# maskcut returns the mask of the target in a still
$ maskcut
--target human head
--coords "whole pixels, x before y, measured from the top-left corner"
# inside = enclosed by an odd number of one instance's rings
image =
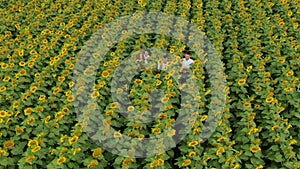
[[[168,59],[166,55],[165,55],[163,59],[163,63],[165,63],[166,64]]]
[[[188,51],[185,55],[185,59],[188,60],[190,59],[190,53]]]
[[[140,56],[140,60],[144,60],[145,59],[143,53],[140,53],[139,56]]]
[[[144,54],[145,52],[145,55],[149,56],[150,55],[150,51],[149,50],[145,50]]]

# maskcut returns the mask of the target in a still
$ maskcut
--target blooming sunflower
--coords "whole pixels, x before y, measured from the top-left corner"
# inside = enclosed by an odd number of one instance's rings
[[[13,141],[8,141],[4,142],[4,148],[7,149],[12,149],[14,146],[15,145]]]
[[[272,97],[268,97],[267,99],[266,97],[266,101],[267,103],[271,103],[274,99]]]
[[[2,118],[6,117],[7,113],[5,110],[0,110],[0,117]]]
[[[156,134],[160,134],[161,132],[160,128],[154,128],[153,130],[152,128],[152,133]]]
[[[157,80],[155,85],[157,86],[161,85],[162,81],[158,80],[158,82]]]
[[[103,71],[101,75],[102,75],[103,78],[108,78],[110,75],[108,71]]]
[[[28,157],[25,159],[26,164],[27,163],[31,163],[35,158],[35,156],[33,155]]]
[[[188,146],[193,147],[194,147],[200,143],[197,141],[193,141],[189,143]]]
[[[225,152],[225,148],[223,147],[221,147],[217,150],[216,155],[218,155],[218,156]]]
[[[137,79],[133,82],[138,85],[142,85],[143,83],[143,81],[139,79]]]
[[[78,136],[74,136],[68,140],[70,145],[71,145],[78,141]]]
[[[0,93],[6,91],[6,87],[4,86],[3,85],[0,89]]]
[[[24,114],[27,116],[31,114],[32,114],[33,110],[32,108],[27,108],[24,110]]]
[[[175,135],[176,134],[176,130],[172,129],[169,133],[168,131],[168,135],[167,133],[168,137],[171,137]]]
[[[115,132],[114,134],[114,138],[118,138],[122,137],[122,134],[119,132]]]
[[[197,153],[193,151],[194,152],[190,152],[189,154],[189,158],[190,156],[191,158],[195,156]]]
[[[58,159],[57,160],[57,165],[60,165],[66,162],[66,157],[62,157]]]
[[[92,155],[94,158],[100,158],[102,154],[102,149],[100,148],[96,148],[98,149],[95,149]]]
[[[99,164],[97,160],[94,160],[90,162],[87,166],[87,168],[92,168],[98,165]]]
[[[127,109],[129,112],[133,112],[135,108],[133,106],[129,106]]]
[[[188,159],[184,161],[181,166],[184,167],[189,166],[191,164],[191,160],[189,159]]]
[[[242,79],[238,81],[238,85],[244,85],[246,82],[246,80],[244,79]]]
[[[35,153],[39,151],[40,149],[41,151],[41,147],[39,146],[37,146],[31,150],[34,154]]]
[[[5,156],[7,153],[5,150],[0,150],[0,156]]]
[[[254,153],[261,151],[261,148],[257,146],[254,146],[250,148],[250,150],[253,154]]]

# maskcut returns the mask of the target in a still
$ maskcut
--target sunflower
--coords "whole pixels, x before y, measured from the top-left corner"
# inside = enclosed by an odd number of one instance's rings
[[[32,114],[33,110],[32,108],[27,108],[24,110],[24,114],[27,116],[31,114]]]
[[[139,79],[137,79],[133,82],[138,85],[142,85],[143,83],[143,81]]]
[[[81,148],[78,148],[73,151],[73,155],[74,155],[78,154],[81,150]]]
[[[16,127],[18,128],[15,128],[15,132],[17,133],[21,133],[25,131],[24,130],[23,128]]]
[[[41,147],[39,146],[37,146],[31,150],[34,154],[35,153],[39,151],[40,149],[41,151]]]
[[[20,63],[19,61],[19,66],[24,67],[26,64],[26,62],[22,61]]]
[[[244,85],[246,82],[246,80],[244,79],[242,79],[238,81],[238,85]]]
[[[197,141],[193,141],[189,143],[188,146],[193,147],[194,147],[200,143]]]
[[[70,70],[73,70],[75,66],[74,64],[70,64],[69,67]]]
[[[118,138],[122,137],[122,134],[119,132],[115,132],[114,134],[114,138]]]
[[[112,116],[114,113],[114,111],[110,110],[105,112],[106,116]]]
[[[268,99],[267,97],[265,101],[268,103],[271,103],[274,99],[271,97],[268,97]]]
[[[40,76],[39,72],[38,74],[37,72],[35,75],[36,78],[39,78]]]
[[[292,126],[290,123],[286,128],[287,130],[293,127]]]
[[[133,106],[129,106],[127,109],[129,112],[133,112],[135,108]]]
[[[155,85],[158,86],[162,84],[162,81],[158,80],[157,80]]]
[[[105,70],[106,71],[103,71],[101,75],[102,75],[103,78],[108,78],[110,76],[109,72]]]
[[[281,27],[285,25],[286,24],[282,21],[280,22],[279,23],[279,24]]]
[[[73,102],[75,100],[74,96],[70,95],[72,96],[68,96],[67,99],[68,102]]]
[[[18,102],[14,102],[13,105],[14,110],[15,109],[19,107],[20,103]]]
[[[162,113],[158,115],[159,120],[160,119],[167,118],[169,116],[166,114]]]
[[[163,166],[164,164],[164,160],[162,159],[158,159],[157,162],[157,166]]]
[[[226,142],[227,141],[227,137],[221,137],[216,141],[221,142]]]
[[[150,168],[155,168],[157,166],[158,162],[157,161],[153,161],[155,162],[150,163]]]
[[[250,148],[250,150],[253,154],[254,153],[261,151],[261,148],[257,146],[254,146]]]
[[[235,159],[231,157],[227,159],[225,163],[225,164],[229,164],[233,162],[234,160]]]
[[[286,76],[293,76],[294,74],[293,70],[292,70],[288,72],[287,71]]]
[[[35,118],[31,118],[27,120],[27,124],[34,123],[36,121]]]
[[[96,148],[98,149],[95,149],[92,155],[94,158],[100,158],[102,154],[102,149],[100,148]]]
[[[221,147],[217,150],[216,155],[218,156],[225,152],[225,148],[223,147]]]
[[[36,157],[32,155],[32,156],[27,157],[25,160],[26,163],[31,163],[35,158]]]
[[[260,87],[256,87],[256,91],[260,92],[261,90],[262,92],[262,87],[258,86]]]
[[[40,101],[45,100],[46,96],[44,95],[40,95],[38,100]]]
[[[60,92],[60,88],[55,88],[52,93],[55,95]]]
[[[0,110],[0,117],[2,118],[6,117],[7,113],[5,110]]]
[[[251,103],[244,103],[243,105],[248,108],[251,107]]]
[[[0,89],[0,93],[6,91],[6,87],[4,86],[3,85]]]
[[[191,161],[192,160],[188,159],[184,161],[181,166],[184,167],[186,167],[190,165],[191,163]]]
[[[252,70],[252,66],[248,66],[246,70],[248,72],[250,72]]]
[[[190,152],[189,154],[189,158],[190,156],[191,158],[195,156],[197,153],[193,151],[194,152]]]
[[[206,120],[208,116],[207,115],[203,115],[200,120],[201,122],[202,120],[202,122]]]
[[[169,98],[167,97],[163,97],[161,100],[162,103],[165,103],[169,101]]]
[[[290,141],[289,145],[293,145],[297,143],[298,142],[294,139]]]
[[[167,80],[172,76],[169,74],[167,74],[165,77],[166,81]]]
[[[44,121],[45,124],[48,124],[51,118],[51,116],[50,115],[46,117]]]
[[[176,130],[173,129],[169,132],[168,132],[167,136],[170,137],[174,136],[176,134]]]
[[[25,76],[27,72],[25,69],[22,69],[19,73],[20,76]]]
[[[66,158],[64,157],[62,157],[57,160],[57,165],[60,165],[66,162]]]
[[[11,79],[8,75],[8,77],[5,77],[3,80],[3,82],[7,82]]]
[[[160,128],[153,128],[152,131],[152,133],[156,134],[160,134],[161,132]]]
[[[87,166],[87,168],[92,168],[98,165],[99,164],[97,160],[94,160],[90,162]]]
[[[122,88],[118,88],[116,91],[117,94],[122,94],[123,93],[123,89]]]
[[[273,131],[280,128],[280,126],[276,125],[277,126],[273,126],[271,130]]]
[[[13,141],[8,141],[4,142],[4,148],[7,149],[12,149],[14,146],[15,145]]]
[[[64,148],[60,151],[59,155],[61,155],[67,152],[69,150],[67,148]]]
[[[0,156],[5,156],[7,153],[5,150],[0,150]]]
[[[34,85],[31,89],[30,87],[30,91],[33,93],[35,93],[37,89],[36,85],[35,87]]]
[[[23,49],[19,50],[19,54],[18,52],[19,56],[21,56],[21,58],[24,54],[24,50]]]
[[[260,165],[255,168],[256,169],[263,169],[265,167],[262,165]]]
[[[34,140],[30,140],[27,145],[28,147],[32,147],[33,146],[38,145],[38,141]]]
[[[70,145],[74,144],[76,141],[77,143],[78,137],[79,136],[74,136],[68,140]]]
[[[138,140],[140,140],[140,141],[144,139],[145,137],[145,135],[141,134],[140,136],[139,134]]]
[[[13,112],[11,111],[7,111],[6,113],[6,117],[7,116],[9,117],[13,115]]]

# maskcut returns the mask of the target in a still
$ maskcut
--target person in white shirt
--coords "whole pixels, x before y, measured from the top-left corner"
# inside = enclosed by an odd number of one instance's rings
[[[158,64],[158,65],[157,69],[160,70],[164,70],[165,66],[166,67],[168,60],[167,56],[165,55],[161,64]]]
[[[147,60],[150,56],[151,54],[149,50],[146,50],[144,53],[143,57],[144,57],[145,64],[149,63],[148,62],[148,60]]]
[[[189,70],[191,67],[191,66],[194,62],[190,57],[190,53],[186,53],[185,56],[185,58],[182,63],[183,70],[181,79],[181,83],[185,83],[186,81],[189,77]]]
[[[190,57],[190,55],[191,54],[187,53],[185,54],[185,58],[182,63],[182,67],[185,68],[190,69],[191,68],[191,64],[195,63],[194,62]]]

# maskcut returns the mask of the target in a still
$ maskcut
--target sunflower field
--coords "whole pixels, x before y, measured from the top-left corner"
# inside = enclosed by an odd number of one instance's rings
[[[84,168],[104,169],[108,168],[125,169],[145,168],[230,169],[261,169],[266,168],[277,169],[300,169],[300,51],[300,33],[299,29],[300,13],[300,4],[298,0],[222,0],[85,0],[56,1],[48,0],[0,0],[0,153],[0,169],[34,169],[47,168],[51,169]],[[151,27],[151,18],[143,20],[144,25],[138,25],[133,22],[123,23],[111,29],[102,29],[107,25],[127,15],[150,13],[163,13],[183,19],[205,34],[211,45],[207,42],[198,43],[189,26],[175,20],[161,20],[157,17],[156,27]],[[159,143],[151,146],[137,146],[117,152],[113,151],[126,145],[121,138],[136,138],[137,142],[163,135]],[[188,51],[194,61],[190,70],[188,83],[181,84],[182,74],[183,69],[179,67]],[[213,53],[209,48],[214,47],[216,58],[223,64],[204,66],[209,61],[197,58],[198,53],[186,45],[193,41],[193,47],[203,55],[209,56]],[[216,79],[221,76],[210,70],[219,67],[224,72],[226,83],[225,91],[214,88],[219,84]],[[101,44],[97,40],[116,35],[118,31],[130,37],[121,39],[114,44],[109,42]],[[136,61],[136,56],[148,49],[158,49],[158,51],[152,50],[147,64]],[[167,58],[169,71],[157,70],[157,64],[162,64],[162,54],[159,50],[164,51]],[[161,31],[156,33],[130,34],[132,28],[137,29],[153,29]],[[78,59],[88,55],[91,57],[80,63],[96,63],[79,71]],[[187,31],[175,31],[179,38],[173,38],[163,33],[182,29]],[[213,124],[215,120],[216,127],[214,131],[210,131],[205,124]],[[209,109],[218,110],[214,117],[210,117]],[[98,141],[104,141],[111,151],[101,145]],[[224,100],[214,98],[215,94],[223,95]],[[109,133],[113,133],[111,138],[104,140],[104,136]],[[179,132],[183,128],[190,128],[188,133]],[[206,133],[212,133],[204,139],[198,139]],[[225,105],[219,110],[219,106],[223,100]],[[100,62],[94,62],[97,57],[101,57]],[[97,48],[87,49],[96,44]],[[169,29],[159,29],[167,25]],[[86,100],[95,100],[94,104]],[[181,118],[181,123],[174,126]],[[220,63],[214,60],[210,63]],[[187,103],[181,104],[184,99]]]

